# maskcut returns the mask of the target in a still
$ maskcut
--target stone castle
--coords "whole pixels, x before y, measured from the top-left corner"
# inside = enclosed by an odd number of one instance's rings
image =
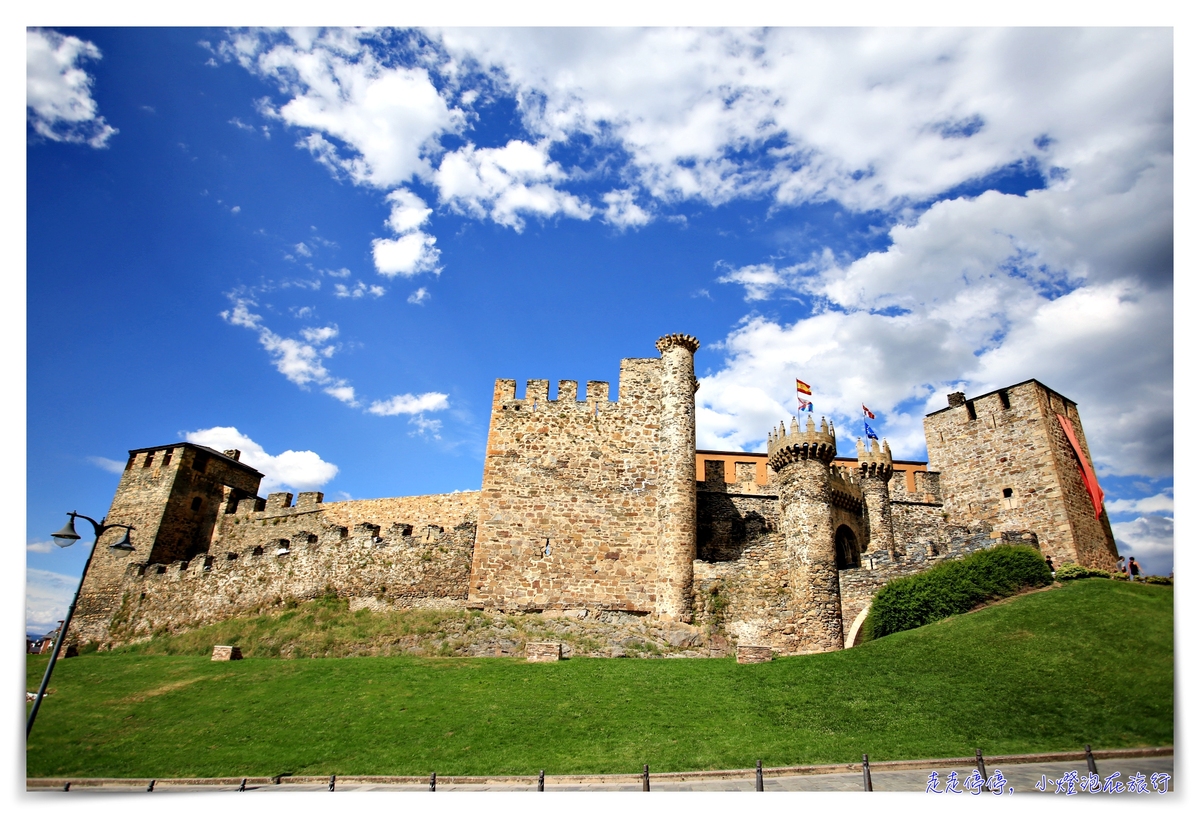
[[[546,380],[529,380],[520,399],[513,380],[496,380],[480,491],[326,503],[320,492],[257,494],[262,475],[232,452],[181,443],[131,450],[107,519],[135,526],[133,559],[121,559],[100,544],[80,596],[74,638],[104,647],[223,619],[288,601],[337,594],[359,607],[458,608],[635,622],[648,617],[690,629],[715,645],[764,647],[783,654],[822,652],[856,645],[872,595],[890,579],[928,568],[931,563],[1006,541],[1032,544],[1054,560],[1111,569],[1118,557],[1076,405],[1034,379],[970,399],[957,392],[924,422],[930,463],[894,460],[886,441],[858,441],[856,457],[838,457],[835,429],[824,418],[770,429],[766,454],[695,450],[695,337],[674,333],[658,340],[659,357],[622,359],[616,400],[605,382],[589,381],[580,400],[576,381],[559,381],[553,400]]]

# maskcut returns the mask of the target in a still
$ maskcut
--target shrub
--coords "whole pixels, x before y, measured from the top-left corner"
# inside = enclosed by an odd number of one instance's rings
[[[1173,580],[1169,577],[1157,575],[1149,575],[1142,577],[1143,581],[1149,584],[1164,585],[1173,585]]]
[[[964,558],[945,562],[919,574],[892,580],[875,595],[864,628],[864,641],[914,628],[969,610],[986,601],[1010,596],[1024,589],[1046,586],[1052,582],[1051,572],[1040,552],[1028,546],[1007,545],[976,552]]]
[[[1111,572],[1099,569],[1085,567],[1074,563],[1066,563],[1058,569],[1054,578],[1060,581],[1065,581],[1083,578],[1097,577],[1106,578],[1123,578],[1123,574],[1115,574]]]

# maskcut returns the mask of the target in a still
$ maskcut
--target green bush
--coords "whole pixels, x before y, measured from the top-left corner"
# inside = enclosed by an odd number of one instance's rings
[[[964,558],[945,562],[919,574],[892,580],[875,595],[864,628],[864,641],[921,626],[953,615],[966,612],[987,601],[1010,596],[1024,589],[1046,586],[1052,582],[1051,572],[1040,552],[1028,546],[1004,545],[976,552]]]
[[[1173,580],[1169,577],[1158,575],[1148,575],[1141,578],[1146,583],[1160,585],[1173,585]]]
[[[1066,563],[1058,569],[1055,575],[1055,580],[1064,581],[1085,578],[1097,577],[1104,578],[1123,578],[1123,574],[1116,574],[1104,570],[1085,567],[1074,563]]]

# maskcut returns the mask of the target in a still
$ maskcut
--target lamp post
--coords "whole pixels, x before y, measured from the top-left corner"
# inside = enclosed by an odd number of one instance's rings
[[[135,549],[130,540],[130,533],[135,527],[122,524],[108,524],[103,520],[99,522],[73,511],[69,515],[69,521],[62,529],[51,536],[55,544],[65,549],[81,539],[74,527],[75,518],[81,518],[92,524],[94,531],[94,540],[74,595],[55,641],[48,664],[28,718],[26,734],[28,739],[58,657],[59,652],[71,622],[77,602],[100,536],[108,530],[121,528],[126,530],[120,541],[108,547],[117,555],[126,556]]]

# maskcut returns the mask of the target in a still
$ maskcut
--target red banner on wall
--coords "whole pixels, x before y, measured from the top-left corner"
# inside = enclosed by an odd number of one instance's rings
[[[1080,445],[1070,422],[1061,413],[1056,415],[1077,457],[1077,461],[1083,481],[1093,504],[1097,520],[1101,516],[1103,509],[1103,493],[1097,481],[1091,466]]]

